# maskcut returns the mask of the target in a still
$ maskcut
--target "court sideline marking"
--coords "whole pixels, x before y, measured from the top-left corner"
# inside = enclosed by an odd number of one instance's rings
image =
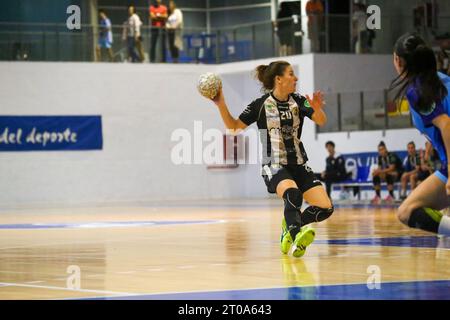
[[[9,287],[13,286],[31,288],[36,288],[53,290],[57,290],[77,292],[96,293],[109,295],[120,296],[137,296],[141,294],[139,293],[120,292],[112,291],[101,290],[87,289],[76,289],[64,287],[50,286],[40,285],[28,284],[16,283],[0,282],[0,288],[3,287]]]

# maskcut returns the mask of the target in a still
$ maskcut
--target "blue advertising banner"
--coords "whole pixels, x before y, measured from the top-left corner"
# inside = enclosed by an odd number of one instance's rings
[[[80,150],[101,150],[103,145],[101,116],[0,116],[0,152],[23,151],[57,151]]]
[[[353,180],[356,182],[365,182],[372,181],[371,172],[378,167],[378,152],[362,152],[364,153],[343,154],[345,161],[347,172],[352,172],[352,176],[351,180]],[[407,154],[407,151],[391,151],[399,157],[402,163]]]

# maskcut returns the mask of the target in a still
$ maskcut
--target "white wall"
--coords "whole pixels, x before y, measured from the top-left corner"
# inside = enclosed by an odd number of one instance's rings
[[[103,121],[104,150],[88,152],[56,152],[0,153],[0,208],[28,205],[95,205],[122,203],[135,204],[152,200],[175,199],[199,199],[253,197],[267,197],[265,187],[259,174],[259,165],[242,166],[230,171],[207,171],[205,165],[174,165],[170,159],[171,149],[176,143],[170,140],[172,132],[181,127],[193,132],[194,121],[203,120],[203,130],[210,128],[224,128],[215,106],[197,94],[195,86],[199,75],[210,70],[221,75],[228,104],[233,115],[238,116],[248,103],[262,94],[252,72],[257,65],[271,60],[260,60],[215,66],[197,65],[106,64],[76,63],[0,63],[0,115],[74,115],[101,114]],[[332,91],[362,90],[375,87],[382,88],[391,77],[391,62],[389,56],[319,55],[302,55],[287,59],[296,67],[300,79],[299,88],[300,93],[311,93],[316,89]],[[310,165],[316,170],[322,170],[325,156],[324,141],[334,139],[340,152],[373,151],[381,136],[381,131],[347,134],[322,134],[316,139],[313,125],[310,121],[304,128],[303,139],[310,158]],[[388,132],[384,140],[389,144],[391,138],[394,142],[391,149],[399,148],[411,139],[420,140],[415,130]]]
[[[104,150],[89,152],[56,152],[0,153],[0,177],[10,183],[2,183],[0,189],[0,202],[2,206],[21,204],[87,204],[142,201],[154,199],[175,198],[198,198],[236,196],[236,192],[228,187],[230,176],[225,174],[212,176],[208,174],[204,166],[197,165],[186,167],[173,165],[170,158],[172,132],[178,128],[193,129],[193,120],[204,120],[204,128],[221,126],[213,106],[196,93],[195,83],[200,74],[212,68],[207,66],[188,66],[72,63],[0,63],[1,84],[0,88],[1,114],[38,115],[101,114],[103,118]]]

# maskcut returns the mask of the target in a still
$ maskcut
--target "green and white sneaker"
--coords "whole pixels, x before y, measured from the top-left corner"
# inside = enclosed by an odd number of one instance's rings
[[[297,258],[301,257],[305,254],[306,250],[307,247],[314,241],[315,235],[315,229],[308,225],[301,228],[299,233],[296,236],[293,244],[291,248],[292,255]]]
[[[280,240],[280,246],[282,254],[289,254],[290,250],[294,257],[300,257],[304,255],[306,251],[306,247],[310,245],[314,241],[315,235],[315,230],[311,227],[307,225],[301,228],[299,233],[295,236],[295,241],[292,241],[292,237],[287,227],[285,219],[283,217],[282,222],[282,232]]]
[[[284,254],[288,254],[289,251],[293,243],[292,238],[288,229],[287,228],[286,222],[284,218],[282,220],[282,232],[281,236],[280,241],[281,252]]]

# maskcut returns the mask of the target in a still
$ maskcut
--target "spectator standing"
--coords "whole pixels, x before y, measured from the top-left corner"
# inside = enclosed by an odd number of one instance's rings
[[[287,2],[281,2],[280,5],[280,9],[277,14],[277,19],[275,23],[274,23],[277,34],[280,42],[279,53],[280,56],[284,56],[291,55],[293,51],[292,49],[293,27],[292,12]]]
[[[352,18],[352,31],[353,41],[352,41],[355,54],[356,53],[367,53],[369,44],[369,33],[366,26],[367,18],[366,8],[365,5],[358,3],[354,3],[353,7],[354,11]]]
[[[143,39],[141,29],[141,25],[142,27],[143,23],[138,14],[136,12],[138,28],[138,36],[136,40],[136,47],[140,62],[144,62],[145,58],[145,53],[143,47]]]
[[[150,62],[155,62],[156,56],[156,48],[158,41],[159,35],[161,35],[161,41],[160,41],[162,53],[162,62],[166,62],[166,32],[165,27],[168,16],[168,11],[166,6],[162,4],[162,0],[155,0],[153,5],[151,5],[149,10],[151,25],[151,39],[150,58]]]
[[[169,3],[169,16],[166,23],[166,27],[168,35],[169,47],[171,54],[172,59],[174,63],[179,63],[179,53],[183,48],[183,39],[182,35],[183,23],[183,15],[181,10],[177,8],[176,3],[172,0]]]
[[[99,34],[98,43],[96,47],[96,55],[97,61],[102,61],[102,50],[106,50],[108,54],[109,61],[113,62],[113,53],[112,48],[113,40],[112,29],[112,25],[110,20],[107,16],[105,10],[99,10],[99,15],[100,19],[99,26]]]
[[[134,6],[129,6],[128,11],[129,18],[124,24],[123,36],[123,40],[127,40],[128,58],[131,62],[137,62],[141,61],[137,49],[137,44],[139,40],[140,36],[140,27],[142,23],[138,15],[136,14]]]
[[[322,30],[322,23],[324,12],[324,8],[322,2],[319,0],[309,0],[306,5],[306,12],[308,16],[308,37],[311,42],[311,52],[320,52],[321,48],[320,47],[320,34]]]

